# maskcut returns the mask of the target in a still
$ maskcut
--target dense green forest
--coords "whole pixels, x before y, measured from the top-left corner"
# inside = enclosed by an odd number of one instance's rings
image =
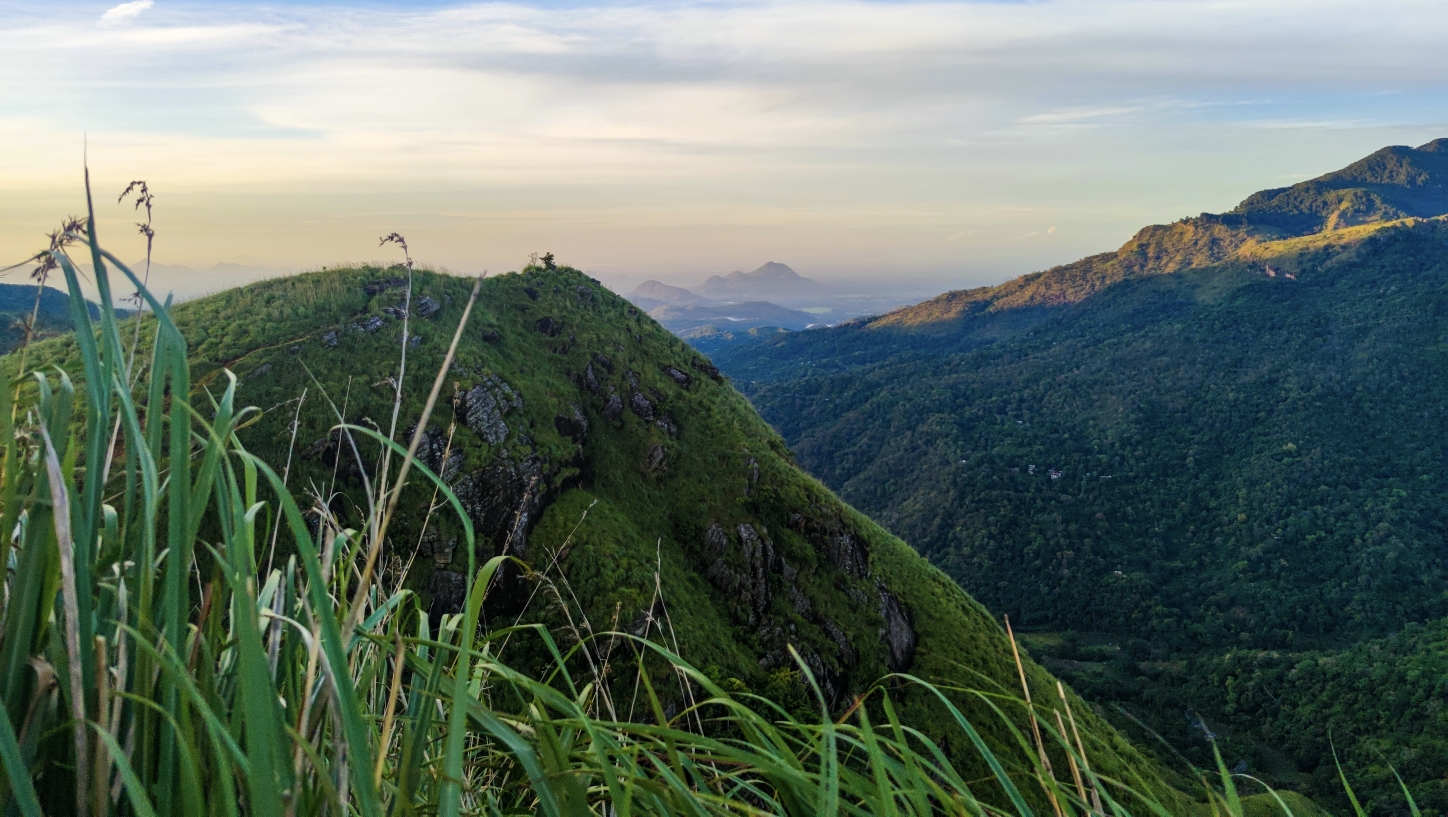
[[[1448,240],[1445,197],[1447,146],[1442,139],[1417,149],[1389,148],[1319,180],[1254,195],[1232,212],[1145,229],[1120,250],[990,288],[958,292],[880,318],[828,330],[782,334],[719,350],[714,357],[791,445],[808,471],[920,550],[983,603],[1040,632],[1037,653],[1101,704],[1120,703],[1189,754],[1205,750],[1189,710],[1233,738],[1251,768],[1326,796],[1336,776],[1326,744],[1330,733],[1355,769],[1373,777],[1382,804],[1397,787],[1382,760],[1406,770],[1428,808],[1447,810],[1444,662],[1448,416]]]

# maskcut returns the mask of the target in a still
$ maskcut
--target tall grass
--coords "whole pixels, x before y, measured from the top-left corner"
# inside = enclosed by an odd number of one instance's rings
[[[1095,736],[1080,734],[1067,700],[1031,704],[1002,694],[942,688],[903,674],[882,679],[842,714],[830,713],[802,660],[799,671],[820,704],[816,717],[800,718],[767,699],[726,692],[661,643],[614,632],[570,639],[566,648],[540,627],[479,628],[481,606],[505,556],[476,565],[472,525],[450,488],[399,442],[374,430],[346,426],[346,434],[371,436],[400,466],[373,470],[371,516],[359,530],[345,527],[322,502],[303,507],[271,465],[248,453],[237,432],[256,411],[236,404],[236,379],[227,372],[219,392],[193,391],[186,339],[135,274],[100,247],[93,218],[73,225],[66,238],[90,252],[102,309],[97,327],[89,319],[76,265],[60,245],[51,256],[67,281],[84,377],[79,387],[63,373],[24,372],[26,405],[11,406],[14,383],[1,383],[0,563],[8,566],[0,615],[0,812],[25,815],[489,815],[778,814],[984,815],[1169,813],[1183,804],[1153,800],[1154,781],[1103,779],[1088,757]],[[465,612],[431,623],[421,602],[388,571],[372,569],[403,480],[426,480],[458,516],[470,557]],[[129,362],[113,309],[112,269],[136,287],[157,319],[150,361]],[[950,751],[900,719],[894,702],[905,685],[937,696],[960,741]],[[958,694],[978,695],[1009,725],[1020,752],[994,753],[951,700]],[[640,695],[642,716],[620,720],[606,703],[618,682],[593,656],[615,656]],[[539,640],[553,660],[541,673],[511,667],[501,657],[506,640],[522,633]],[[648,666],[667,666],[691,692],[685,710],[669,715]],[[1231,776],[1223,772],[1220,788],[1202,787],[1212,813],[1244,813]],[[990,775],[967,781],[952,764],[952,751],[977,754]],[[285,564],[274,564],[269,545],[276,524],[289,539]]]

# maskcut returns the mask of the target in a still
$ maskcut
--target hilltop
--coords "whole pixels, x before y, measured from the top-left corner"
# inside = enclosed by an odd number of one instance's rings
[[[1419,804],[1448,805],[1440,773],[1448,752],[1435,712],[1448,705],[1438,679],[1448,672],[1445,525],[1448,412],[1448,232],[1444,140],[1417,148],[1391,147],[1318,179],[1253,195],[1231,212],[1146,228],[1120,249],[988,288],[956,292],[873,320],[749,341],[719,350],[715,357],[797,452],[806,469],[919,549],[976,597],[1037,630],[1037,654],[1103,704],[1121,703],[1190,755],[1206,746],[1181,711],[1201,712],[1257,772],[1332,797],[1337,775],[1327,748],[1332,733],[1352,773],[1368,775],[1385,803],[1397,787],[1369,740],[1415,785]]]
[[[419,458],[447,480],[477,529],[483,558],[506,553],[559,575],[589,630],[620,629],[664,641],[721,683],[804,707],[811,704],[788,648],[798,650],[832,708],[844,708],[859,689],[892,671],[1008,690],[1019,687],[1009,642],[994,616],[916,553],[800,471],[784,443],[707,360],[635,308],[574,269],[530,269],[489,279],[448,376],[447,405],[426,431]],[[387,427],[403,314],[403,271],[368,268],[330,271],[262,282],[174,307],[173,319],[190,340],[196,389],[216,392],[229,369],[240,378],[239,399],[264,411],[242,436],[249,449],[270,462],[288,462],[290,483],[347,517],[359,502],[360,468],[348,442],[329,430],[341,414],[353,422]],[[457,524],[435,508],[437,497],[417,486],[405,497],[385,561],[390,574],[421,595],[433,619],[460,609],[465,566]],[[409,434],[468,294],[467,280],[419,271],[414,280],[408,361],[398,430]],[[536,620],[565,636],[571,621],[543,587],[514,570],[490,595],[484,613],[491,627]],[[1084,727],[1101,730],[1100,766],[1119,775],[1160,770],[1077,701]],[[897,704],[909,723],[932,736],[952,729],[934,701],[903,687]],[[1007,754],[1018,751],[1014,739],[978,697],[962,695],[959,701],[994,747]],[[79,381],[72,337],[34,346],[35,365],[61,364]],[[1052,676],[1028,660],[1026,668],[1037,696],[1055,696]],[[658,686],[671,712],[684,705],[668,675]],[[361,462],[371,464],[378,449],[363,442]]]

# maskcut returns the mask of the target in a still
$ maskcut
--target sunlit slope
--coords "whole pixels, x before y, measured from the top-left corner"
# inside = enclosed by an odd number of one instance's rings
[[[901,310],[827,329],[776,335],[716,350],[717,363],[739,381],[789,380],[877,364],[899,355],[934,354],[966,351],[1016,337],[1119,283],[1237,260],[1250,261],[1279,251],[1282,240],[1323,236],[1331,243],[1354,231],[1412,218],[1427,218],[1448,214],[1448,140],[1438,139],[1416,148],[1386,147],[1338,171],[1288,187],[1255,193],[1230,212],[1185,218],[1171,224],[1146,226],[1120,248],[988,287],[953,291]]]
[[[581,632],[620,629],[662,640],[722,681],[810,705],[788,648],[795,648],[835,708],[889,672],[1018,690],[1009,643],[995,619],[952,581],[797,468],[782,440],[704,359],[629,304],[575,270],[529,270],[486,280],[422,447],[421,459],[447,479],[479,532],[482,558],[506,552],[550,573],[551,585],[514,576],[493,591],[486,611],[491,627],[536,620],[556,626],[568,642],[560,599],[574,600],[586,616],[571,623]],[[244,438],[251,449],[273,463],[290,463],[289,484],[354,517],[362,473],[348,441],[329,431],[340,412],[352,424],[389,428],[402,330],[403,282],[397,269],[332,270],[260,283],[175,307],[175,321],[191,342],[198,388],[218,389],[227,367],[240,378],[240,399],[263,410]],[[458,524],[434,493],[419,486],[407,494],[385,558],[387,569],[423,594],[434,615],[457,610],[466,562]],[[466,300],[471,281],[419,272],[415,284],[398,436],[408,439]],[[1154,768],[1084,707],[1077,715],[1102,728],[1101,764],[1117,773]],[[905,717],[931,735],[949,731],[941,710],[916,692],[901,688]],[[1006,748],[1014,741],[978,698],[960,697],[992,744]],[[35,346],[31,353],[74,371],[70,338]],[[1056,686],[1043,669],[1030,665],[1036,697],[1051,701]],[[682,704],[674,679],[662,677],[658,687],[669,708]],[[365,469],[374,469],[378,448],[358,442]]]

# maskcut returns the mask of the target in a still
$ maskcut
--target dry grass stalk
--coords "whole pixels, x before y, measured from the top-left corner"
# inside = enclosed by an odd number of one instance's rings
[[[1037,717],[1032,701],[1031,693],[1016,640],[1007,615],[1004,619],[1014,658],[1024,696],[1024,702],[1028,712],[1034,743],[1038,753],[1040,763],[1047,776],[1054,779],[1054,771],[1044,745]],[[1063,815],[1060,804],[1043,778],[1040,782],[1058,817]]]

